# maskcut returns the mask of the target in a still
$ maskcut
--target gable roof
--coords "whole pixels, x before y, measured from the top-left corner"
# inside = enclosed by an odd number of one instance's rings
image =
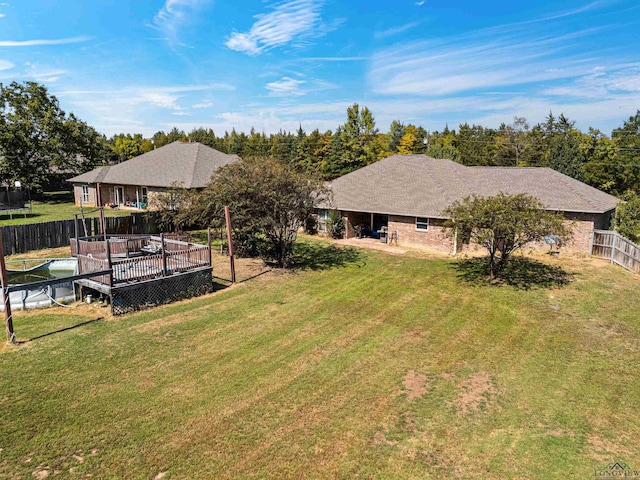
[[[340,210],[422,217],[442,218],[442,211],[456,201],[469,196],[491,196],[503,192],[509,194],[526,193],[540,200],[548,210],[589,213],[602,213],[615,209],[619,199],[549,168],[533,167],[468,167],[447,159],[435,159],[426,155],[394,155],[333,180],[330,185],[333,195],[332,206]]]
[[[239,160],[238,155],[229,155],[199,143],[185,143],[177,141],[116,165],[100,167],[67,180],[68,182],[88,184],[103,183],[123,185],[138,185],[156,187],[168,187],[175,183],[181,184],[186,188],[202,188],[208,183],[213,173],[220,167]]]

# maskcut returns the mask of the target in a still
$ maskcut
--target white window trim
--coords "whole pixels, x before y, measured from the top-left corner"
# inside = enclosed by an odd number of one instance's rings
[[[89,186],[87,185],[82,185],[81,188],[81,203],[89,203]]]
[[[424,232],[428,231],[429,227],[429,218],[425,217],[415,217],[415,230],[420,232]],[[420,228],[418,225],[419,223],[422,224],[426,223],[426,228]],[[419,218],[420,219],[426,220],[426,222],[419,222]]]
[[[114,203],[117,205],[124,205],[125,203],[125,198],[124,200],[125,194],[125,190],[124,186],[120,185],[115,185],[114,188]],[[120,189],[122,189],[122,197],[124,198],[119,198],[118,191]]]

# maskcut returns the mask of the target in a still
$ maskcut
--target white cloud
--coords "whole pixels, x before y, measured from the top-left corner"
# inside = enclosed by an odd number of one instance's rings
[[[367,57],[357,56],[350,57],[308,57],[301,60],[307,61],[330,62],[337,62],[358,61],[362,61],[367,60]]]
[[[39,39],[35,40],[15,41],[11,41],[7,40],[3,41],[0,41],[0,47],[19,47],[42,46],[64,45],[68,44],[79,43],[88,41],[92,38],[84,35],[79,37],[75,37],[60,39]]]
[[[374,32],[374,38],[380,39],[390,37],[405,32],[414,28],[420,25],[423,21],[416,21],[412,22],[399,26],[390,28],[386,30]]]
[[[15,66],[12,62],[4,60],[0,60],[0,71],[3,70],[7,70],[11,69]]]
[[[1,13],[0,14],[0,18],[2,18],[6,17],[6,15]]]
[[[172,46],[180,44],[179,37],[180,30],[188,24],[190,20],[190,14],[210,1],[208,0],[166,0],[163,6],[154,17],[152,27],[160,31],[166,41]]]
[[[619,94],[640,92],[640,66],[624,66],[618,67],[614,66],[601,67],[594,69],[593,73],[578,78],[573,82],[544,89],[541,93],[550,96],[554,96],[580,98],[591,98],[606,99]]]
[[[214,106],[214,103],[212,102],[201,102],[203,103],[199,103],[192,106],[192,108],[197,109],[210,108]]]
[[[190,115],[187,109],[183,104],[189,99],[189,104],[193,103],[193,93],[205,91],[232,91],[234,87],[223,84],[212,84],[210,85],[189,85],[160,87],[156,86],[129,86],[116,90],[71,90],[52,92],[58,97],[63,99],[65,103],[80,111],[81,117],[89,121],[91,117],[96,118],[95,126],[99,131],[110,134],[126,131],[122,128],[127,125],[131,125],[130,132],[140,132],[146,134],[152,134],[159,118],[163,118],[163,115],[182,116]],[[146,122],[138,119],[147,118]]]
[[[288,77],[284,77],[280,80],[265,84],[265,88],[270,91],[269,96],[301,96],[307,93],[300,89],[301,85],[305,84],[306,82],[302,80],[298,80]]]
[[[256,56],[266,50],[294,42],[299,42],[312,35],[316,30],[320,33],[320,10],[323,2],[319,0],[289,0],[274,6],[271,12],[254,16],[256,20],[248,32],[232,32],[225,44],[229,49]]]
[[[581,38],[596,34],[600,29],[594,28],[565,35],[543,34],[537,31],[498,35],[490,35],[483,31],[426,42],[403,44],[377,52],[373,57],[369,80],[374,91],[386,95],[406,94],[432,96],[439,96],[486,88],[510,86],[577,77],[589,73],[597,60],[584,53],[571,54],[565,53],[580,45]]]

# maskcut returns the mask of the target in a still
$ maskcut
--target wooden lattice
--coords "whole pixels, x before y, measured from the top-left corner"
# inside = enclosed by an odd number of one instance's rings
[[[112,307],[112,315],[119,315],[181,300],[202,295],[211,292],[213,288],[212,279],[212,268],[207,267],[196,270],[128,285],[115,287],[111,289]]]

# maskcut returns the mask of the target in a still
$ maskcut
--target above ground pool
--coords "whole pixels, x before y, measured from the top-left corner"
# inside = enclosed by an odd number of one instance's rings
[[[77,258],[66,258],[64,259],[54,259],[38,260],[39,264],[31,268],[27,268],[28,261],[32,264],[35,260],[7,261],[7,269],[8,281],[10,285],[30,283],[59,278],[68,277],[77,274]],[[57,303],[65,304],[75,300],[75,286],[73,281],[62,281],[53,285],[31,289],[26,289],[9,293],[12,309],[34,308],[51,306]],[[0,311],[4,310],[4,294],[0,289]]]

